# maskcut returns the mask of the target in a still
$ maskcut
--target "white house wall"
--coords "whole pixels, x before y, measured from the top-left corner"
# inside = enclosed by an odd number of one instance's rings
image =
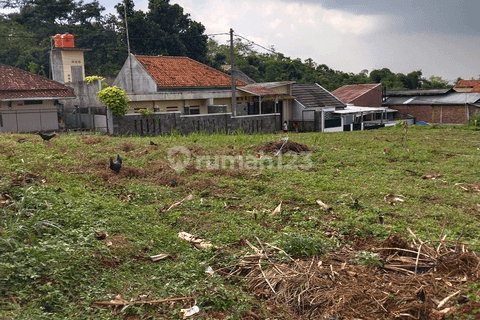
[[[63,81],[59,82],[67,83],[73,81],[72,67],[82,67],[82,75],[85,75],[84,64],[84,55],[83,51],[66,50],[62,50],[61,53],[63,64]]]
[[[131,94],[151,95],[152,92],[157,92],[157,83],[139,62],[131,54],[127,59],[119,73],[114,81],[113,85],[121,88],[128,93]],[[133,91],[132,88],[132,77],[133,79]]]
[[[219,99],[230,99],[230,105],[231,103],[231,91],[226,90],[218,91],[194,91],[184,90],[186,91],[170,92],[160,92],[156,93],[132,94],[126,95],[130,102],[145,101],[167,101],[190,100],[196,100]],[[155,90],[151,92],[156,92],[156,88]],[[219,104],[216,101],[215,104]],[[205,105],[207,104],[205,101]]]
[[[326,128],[325,127],[324,132],[342,132],[343,130],[343,126],[341,126],[339,127]]]
[[[54,109],[41,109],[41,111],[37,109],[28,109],[14,110],[2,111],[3,132],[30,132],[43,131],[58,130],[58,114],[56,108]]]
[[[291,111],[290,120],[295,121],[300,121],[302,118],[302,111],[305,110],[301,104],[300,104],[296,101],[295,100],[292,104]]]
[[[4,101],[0,102],[0,114],[2,118],[3,127],[0,128],[0,132],[32,132],[41,131],[58,130],[58,113],[53,100],[43,100],[43,104],[33,105],[25,105],[23,100],[11,101],[11,103]]]

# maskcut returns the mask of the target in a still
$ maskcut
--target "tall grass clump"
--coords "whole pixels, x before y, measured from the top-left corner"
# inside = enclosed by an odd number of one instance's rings
[[[478,113],[474,114],[467,123],[466,126],[468,129],[475,130],[480,130],[480,112],[476,112]]]

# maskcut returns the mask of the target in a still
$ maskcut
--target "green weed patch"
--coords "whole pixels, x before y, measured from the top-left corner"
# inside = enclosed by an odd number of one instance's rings
[[[394,233],[415,241],[408,229],[425,242],[455,247],[475,252],[480,244],[480,138],[475,130],[452,127],[411,126],[408,130],[406,149],[404,129],[400,127],[360,132],[289,134],[289,141],[303,147],[302,152],[276,153],[284,135],[266,134],[246,135],[242,133],[209,135],[204,133],[150,137],[111,137],[98,134],[62,134],[48,142],[33,134],[0,134],[0,319],[119,319],[181,319],[181,310],[197,305],[200,311],[194,317],[198,319],[290,319],[321,311],[298,305],[295,312],[286,296],[282,307],[272,307],[273,297],[284,291],[273,285],[260,292],[247,275],[254,274],[258,281],[268,279],[269,272],[291,270],[285,264],[293,264],[307,273],[315,266],[319,268],[334,255],[344,252],[345,262],[360,270],[380,270],[385,264],[385,257],[372,253],[377,245]],[[187,232],[211,243],[210,247],[202,249],[178,237],[178,232]],[[472,301],[478,298],[478,285],[470,278],[459,287]],[[119,154],[124,158],[119,174],[108,169],[108,158]],[[165,254],[166,258],[153,262],[151,256]],[[115,300],[118,306],[95,304]],[[170,302],[146,303],[184,297]],[[330,269],[330,278],[339,277]],[[317,199],[329,207],[319,206]]]

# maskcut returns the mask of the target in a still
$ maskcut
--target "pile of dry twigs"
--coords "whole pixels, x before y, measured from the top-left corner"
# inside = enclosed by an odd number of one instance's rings
[[[476,254],[468,249],[470,245],[456,241],[447,241],[445,235],[436,241],[422,241],[409,229],[414,242],[410,244],[402,237],[393,234],[377,248],[370,248],[369,252],[378,259],[378,264],[370,265],[358,264],[358,250],[344,247],[333,253],[323,256],[314,256],[307,259],[295,259],[279,248],[267,243],[263,243],[257,238],[259,248],[246,241],[253,253],[245,256],[230,272],[224,274],[228,277],[246,276],[249,290],[258,297],[266,300],[270,311],[277,314],[279,319],[376,319],[380,318],[423,319],[443,319],[448,313],[463,314],[471,314],[472,310],[480,309],[480,303],[468,299],[468,284],[478,282],[480,278],[480,259]],[[289,262],[278,262],[278,253],[288,256]]]

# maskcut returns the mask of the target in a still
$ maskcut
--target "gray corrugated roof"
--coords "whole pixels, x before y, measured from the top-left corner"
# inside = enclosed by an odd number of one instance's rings
[[[317,84],[294,84],[292,87],[292,95],[296,97],[296,100],[302,104],[306,108],[331,107],[345,107],[346,105],[324,88]]]
[[[406,104],[411,105],[452,105],[473,104],[479,102],[480,98],[480,93],[463,93],[451,92],[444,95],[434,96],[436,95],[428,96],[413,96],[393,97],[389,97],[386,101],[381,104],[384,106],[389,106]]]
[[[442,89],[425,89],[403,90],[386,90],[386,96],[390,97],[397,96],[422,96],[426,95],[430,96],[435,95],[441,95],[455,91],[451,88],[446,88]]]

